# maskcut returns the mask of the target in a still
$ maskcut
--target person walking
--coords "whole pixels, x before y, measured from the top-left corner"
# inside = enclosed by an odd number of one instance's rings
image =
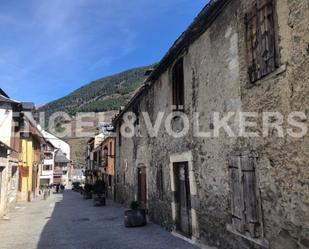
[[[44,200],[46,200],[49,194],[49,189],[48,185],[45,185],[44,188],[43,192]]]
[[[60,187],[61,189],[62,194],[63,193],[65,188],[65,187],[62,183]]]

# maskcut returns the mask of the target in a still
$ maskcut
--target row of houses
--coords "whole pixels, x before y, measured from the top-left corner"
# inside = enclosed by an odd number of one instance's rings
[[[114,170],[115,166],[115,140],[113,131],[114,129],[110,123],[106,123],[99,127],[99,131],[95,136],[90,138],[87,142],[86,161],[86,166],[85,175],[87,183],[94,184],[96,180],[103,180],[105,184],[106,188],[106,194],[108,198],[114,199],[115,191],[114,187],[115,181],[115,174]]]
[[[113,121],[116,133],[114,148],[93,138],[88,143],[89,148],[90,168],[106,164],[109,160],[115,161],[113,190],[115,199],[129,207],[130,201],[138,201],[153,221],[178,235],[197,243],[206,244],[219,248],[238,249],[260,248],[283,249],[309,248],[309,197],[308,179],[309,137],[307,133],[297,138],[281,134],[280,124],[287,129],[287,124],[279,120],[277,114],[270,118],[268,136],[229,136],[230,131],[239,132],[238,123],[227,120],[231,130],[219,129],[220,124],[214,122],[214,112],[220,113],[220,117],[243,112],[262,114],[266,112],[280,113],[283,118],[293,111],[302,112],[297,128],[308,126],[309,88],[309,6],[307,1],[289,0],[211,0],[185,32],[181,35],[154,69],[137,93]],[[257,134],[263,134],[262,122],[257,120]],[[123,136],[125,130],[133,131],[134,136]],[[173,134],[163,127],[165,119],[168,125]],[[185,123],[190,124],[183,135],[177,136],[186,127]]]
[[[8,217],[9,209],[16,201],[30,201],[38,196],[43,185],[48,185],[56,183],[68,184],[71,170],[70,153],[70,149],[69,145],[43,130],[39,125],[38,114],[33,103],[24,103],[13,100],[0,88],[0,217]]]

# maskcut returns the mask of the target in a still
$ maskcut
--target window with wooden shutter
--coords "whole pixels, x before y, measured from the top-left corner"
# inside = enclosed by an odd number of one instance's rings
[[[259,229],[260,225],[259,222],[259,218],[257,193],[256,184],[255,164],[256,157],[250,157],[246,155],[241,157],[241,165],[243,181],[243,186],[244,206],[245,228],[246,232],[250,233],[251,237],[256,238],[260,237]]]
[[[231,198],[232,223],[233,227],[239,232],[244,232],[244,207],[243,190],[242,186],[240,157],[238,156],[232,156],[229,161],[229,174],[230,178]]]
[[[274,11],[273,0],[258,0],[251,12],[247,13],[246,18],[246,37],[247,47],[248,69],[249,78],[251,83],[253,83],[267,75],[272,72],[278,67],[277,62],[275,32]]]
[[[257,238],[261,237],[261,218],[259,214],[259,203],[257,194],[256,177],[256,157],[249,155],[236,155],[229,158],[229,172],[230,182],[231,202],[232,224],[233,228],[238,232],[244,234],[248,234],[253,238]]]
[[[184,73],[183,58],[180,58],[175,64],[172,71],[172,88],[173,100],[172,102],[174,111],[183,111],[184,107]]]

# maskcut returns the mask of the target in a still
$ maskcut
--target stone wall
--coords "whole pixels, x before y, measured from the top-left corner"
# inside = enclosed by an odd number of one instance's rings
[[[308,216],[309,210],[308,195],[308,136],[300,139],[270,137],[266,138],[230,138],[222,130],[218,138],[195,138],[193,129],[194,112],[200,113],[199,121],[200,131],[213,131],[213,112],[219,112],[223,116],[230,112],[248,111],[252,112],[275,111],[287,114],[291,111],[301,111],[308,112],[309,75],[308,70],[309,44],[309,5],[306,1],[286,0],[277,1],[276,12],[278,17],[277,32],[280,51],[280,67],[272,74],[252,85],[248,81],[244,21],[246,13],[254,1],[232,1],[218,17],[208,30],[197,39],[183,55],[184,61],[185,89],[185,114],[189,115],[190,129],[184,138],[171,138],[165,130],[163,123],[156,138],[151,138],[147,133],[146,124],[140,114],[139,136],[131,139],[122,137],[119,147],[119,121],[117,125],[116,155],[117,199],[127,205],[133,200],[137,200],[137,168],[145,165],[147,169],[147,195],[149,215],[155,221],[171,231],[175,230],[175,222],[173,206],[174,193],[171,163],[178,160],[187,160],[191,166],[189,173],[191,194],[193,238],[204,244],[226,249],[239,248],[259,248],[258,243],[228,231],[226,226],[231,223],[231,205],[228,166],[227,162],[229,155],[235,151],[253,151],[258,155],[257,164],[257,188],[260,193],[260,201],[263,217],[264,239],[269,242],[270,249],[279,249],[308,248]],[[160,112],[165,112],[165,117],[171,112],[172,99],[171,66],[129,107],[128,111],[138,108],[139,112],[147,112],[153,124]],[[164,193],[163,198],[159,200],[156,184],[156,170],[159,165],[163,165]],[[237,132],[237,122],[230,126]],[[178,126],[176,119],[173,125]]]

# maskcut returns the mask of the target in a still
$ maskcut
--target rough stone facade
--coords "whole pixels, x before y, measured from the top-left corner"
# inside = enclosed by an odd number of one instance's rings
[[[219,112],[222,117],[230,112],[281,112],[286,118],[291,111],[305,112],[308,118],[309,97],[309,1],[289,0],[274,0],[275,11],[276,35],[278,42],[280,65],[274,72],[253,84],[249,83],[247,57],[245,37],[246,33],[245,17],[255,0],[234,0],[229,2],[207,29],[184,50],[182,50],[159,76],[150,80],[131,102],[115,122],[117,132],[116,147],[116,195],[118,200],[128,205],[132,201],[138,199],[137,177],[139,167],[146,167],[147,183],[147,209],[152,220],[171,231],[175,231],[175,207],[173,163],[186,161],[188,165],[190,186],[192,239],[201,243],[225,249],[239,248],[304,249],[309,247],[309,172],[308,168],[309,148],[309,135],[296,139],[286,135],[279,139],[273,132],[266,138],[246,138],[240,137],[230,138],[222,129],[219,138],[200,138],[194,136],[194,112],[200,113],[199,123],[201,131],[213,131],[213,112]],[[228,161],[231,155],[250,152],[256,156],[256,187],[258,195],[262,233],[256,240],[247,234],[238,234],[227,228],[232,222],[231,200]],[[184,113],[188,115],[190,122],[190,129],[187,135],[181,138],[173,138],[167,134],[163,122],[157,137],[153,138],[148,135],[142,112],[147,112],[153,125],[160,112],[164,112],[166,117],[172,110],[172,92],[171,71],[176,59],[181,57],[184,61],[185,104]],[[121,115],[127,111],[136,112],[140,113],[138,136],[131,138],[120,137]],[[157,168],[162,165],[164,195],[159,199],[157,187]],[[174,119],[173,126],[178,127],[180,122]],[[304,118],[301,122],[308,126],[308,119]],[[258,116],[259,130],[262,117]],[[231,125],[236,131],[238,127]]]

